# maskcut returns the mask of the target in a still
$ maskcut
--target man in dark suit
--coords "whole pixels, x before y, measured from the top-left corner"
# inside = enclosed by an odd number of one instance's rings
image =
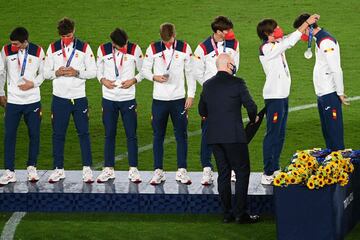
[[[257,107],[248,91],[244,80],[232,75],[237,71],[233,60],[228,54],[224,53],[219,55],[216,63],[218,71],[216,75],[208,80],[204,83],[199,105],[199,114],[203,117],[207,118],[208,124],[207,143],[212,145],[213,151],[216,161],[218,172],[218,189],[224,212],[224,224],[234,220],[239,223],[254,223],[259,220],[259,216],[250,216],[246,211],[246,205],[250,171],[249,155],[246,136],[243,125],[241,109],[242,104],[247,110],[250,122],[254,123],[258,120],[257,115]],[[237,179],[235,186],[235,205],[232,207],[231,194],[231,169],[234,169]]]

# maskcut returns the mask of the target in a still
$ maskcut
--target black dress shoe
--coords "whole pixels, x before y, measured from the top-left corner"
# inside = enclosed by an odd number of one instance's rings
[[[250,224],[257,223],[260,219],[261,218],[257,215],[253,215],[245,214],[244,215],[240,217],[236,217],[235,220],[236,223],[243,224]]]
[[[232,216],[225,216],[223,219],[223,223],[228,224],[226,223],[230,223],[234,221],[234,217]]]

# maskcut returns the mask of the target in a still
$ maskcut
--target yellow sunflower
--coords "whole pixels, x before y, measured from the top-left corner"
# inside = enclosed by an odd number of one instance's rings
[[[333,179],[331,178],[327,178],[326,180],[326,184],[329,185],[333,184]]]
[[[281,179],[285,179],[287,175],[286,173],[282,172],[278,175],[280,178]]]
[[[351,174],[354,170],[354,166],[351,162],[349,165],[349,171]]]
[[[308,154],[304,152],[300,152],[298,155],[298,159],[300,159],[302,161],[307,161],[309,157],[309,155]]]
[[[309,179],[307,183],[307,187],[312,190],[313,189],[315,188],[315,185],[313,180]]]
[[[276,186],[281,186],[281,180],[279,178],[275,178],[273,183],[275,187]]]

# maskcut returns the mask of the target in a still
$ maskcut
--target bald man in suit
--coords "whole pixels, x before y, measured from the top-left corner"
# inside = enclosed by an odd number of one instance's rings
[[[216,63],[218,71],[216,75],[208,80],[204,83],[200,101],[198,106],[200,115],[207,118],[208,124],[207,143],[211,145],[215,157],[218,170],[218,189],[224,212],[224,217],[223,222],[228,223],[234,220],[238,223],[254,223],[259,220],[259,216],[250,216],[246,211],[246,205],[250,171],[249,154],[246,136],[243,126],[241,108],[243,105],[247,110],[250,122],[254,123],[258,120],[257,113],[257,107],[248,91],[244,80],[235,76],[236,68],[233,60],[228,54],[224,53],[219,55]],[[231,168],[235,171],[237,178],[235,185],[235,205],[232,207],[231,184]]]

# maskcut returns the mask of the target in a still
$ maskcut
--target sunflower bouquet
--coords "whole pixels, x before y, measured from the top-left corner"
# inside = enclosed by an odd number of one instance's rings
[[[338,184],[345,186],[349,180],[349,174],[354,171],[354,167],[353,163],[359,156],[360,152],[351,150],[337,151],[332,152],[328,150],[323,150],[316,148],[315,149],[299,151],[293,155],[291,162],[285,169],[274,178],[274,185],[285,187],[289,185],[301,184],[306,186],[310,189],[316,189],[321,188],[327,185]]]

